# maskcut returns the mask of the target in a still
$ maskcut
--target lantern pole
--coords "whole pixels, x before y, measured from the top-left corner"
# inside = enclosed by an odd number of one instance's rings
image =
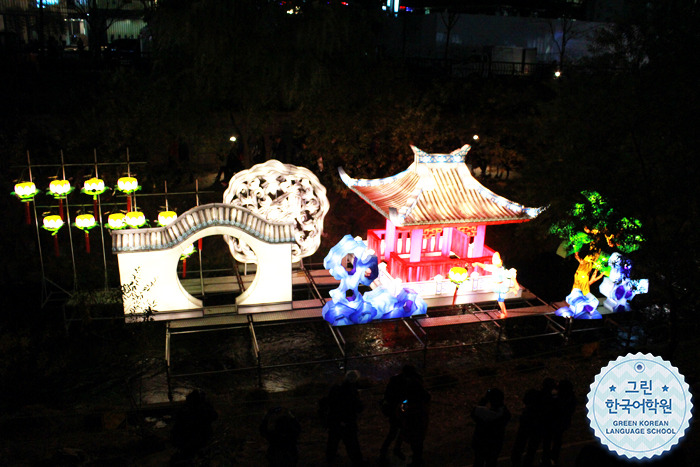
[[[66,218],[68,230],[70,247],[72,263],[73,273],[73,291],[76,291],[78,287],[76,266],[72,233],[70,226],[71,222],[69,206],[68,199],[67,195],[65,204],[66,208]],[[66,180],[63,149],[60,151],[61,159],[61,164],[63,180]]]
[[[42,309],[48,298],[47,279],[45,273],[40,231],[37,213],[36,202],[33,197],[31,202],[32,202],[34,214],[35,225],[38,245],[38,249],[40,264],[41,275],[42,279],[41,283],[42,305]],[[29,150],[27,150],[27,159],[29,179],[32,182],[32,176],[30,156]]]
[[[200,280],[200,284],[202,296],[203,298],[205,295],[204,284],[203,280],[202,257],[202,237],[198,241],[198,248]],[[195,179],[195,186],[196,206],[199,206],[198,179]]]
[[[97,202],[97,207],[98,215],[97,217],[100,229],[101,239],[102,254],[103,258],[104,272],[104,289],[108,291],[108,272],[106,260],[105,242],[104,235],[104,228],[101,207],[101,200],[99,195],[96,196]],[[97,157],[96,148],[94,148],[95,172],[95,177],[99,179]]]

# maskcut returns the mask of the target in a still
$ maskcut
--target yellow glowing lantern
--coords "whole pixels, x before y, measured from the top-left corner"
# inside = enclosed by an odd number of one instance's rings
[[[57,234],[64,224],[63,219],[58,215],[48,215],[43,218],[43,225],[42,227],[46,230],[51,232],[54,238],[54,242],[55,254],[58,257],[60,254]]]
[[[93,212],[94,216],[98,217],[98,196],[106,191],[106,187],[104,181],[99,178],[94,177],[85,181],[83,187],[82,192],[89,195],[93,195]]]
[[[117,189],[122,192],[126,194],[127,200],[127,212],[131,212],[132,203],[132,199],[131,197],[134,192],[140,189],[140,187],[136,178],[129,176],[119,178],[117,184]]]
[[[55,235],[58,230],[64,225],[64,222],[59,215],[48,215],[43,218],[43,226],[46,230],[50,231]]]
[[[23,201],[31,201],[38,192],[36,185],[32,182],[22,182],[16,184],[14,188],[15,190],[13,194],[17,196]]]
[[[163,211],[158,214],[158,224],[162,226],[166,226],[172,223],[176,220],[178,214],[173,211]]]
[[[106,189],[104,181],[101,179],[93,177],[89,179],[84,182],[83,191],[84,193],[96,196],[103,193]]]
[[[82,230],[90,230],[96,226],[96,222],[95,217],[91,214],[81,214],[76,217],[75,223],[78,228]]]
[[[86,247],[86,251],[89,255],[90,249],[89,230],[93,228],[97,225],[95,218],[92,214],[81,214],[76,217],[75,224],[76,227],[84,231],[85,237]]]
[[[126,216],[122,213],[113,213],[108,216],[108,222],[107,227],[111,229],[117,230],[126,228]]]
[[[146,219],[144,214],[139,211],[132,211],[126,213],[125,217],[125,221],[128,226],[132,228],[137,228],[142,226],[146,223]]]
[[[49,191],[55,198],[60,199],[64,198],[71,192],[72,188],[68,180],[52,180],[49,185]]]
[[[452,267],[449,272],[449,280],[456,284],[460,284],[469,278],[469,274],[466,268],[460,267]]]
[[[137,179],[133,177],[122,177],[118,179],[118,185],[117,183],[118,190],[128,194],[138,190],[139,188]]]
[[[21,182],[16,184],[14,188],[15,190],[12,194],[17,196],[21,201],[25,203],[26,219],[26,223],[27,225],[31,224],[31,216],[30,211],[29,202],[33,200],[35,195],[38,193],[36,186],[33,182],[29,181],[30,182]]]
[[[448,276],[449,280],[456,285],[455,290],[453,297],[453,301],[452,305],[454,306],[456,301],[456,297],[460,286],[463,282],[469,279],[469,273],[467,269],[463,267],[454,267],[450,269]]]
[[[49,191],[55,198],[59,200],[59,214],[62,220],[64,218],[63,207],[63,201],[72,190],[69,180],[52,180],[49,185]]]

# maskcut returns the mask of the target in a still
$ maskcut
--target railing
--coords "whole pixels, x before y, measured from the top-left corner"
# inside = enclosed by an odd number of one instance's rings
[[[199,231],[211,226],[231,226],[236,227],[254,237],[269,243],[288,243],[295,242],[294,229],[294,223],[271,223],[244,208],[222,203],[213,203],[193,208],[180,215],[173,223],[165,227],[154,228],[115,230],[111,231],[113,252],[146,251],[167,249],[181,243],[187,238]]]
[[[411,262],[406,258],[401,258],[397,253],[392,253],[389,260],[388,269],[393,277],[400,278],[405,282],[414,282],[432,280],[437,274],[447,277],[452,267],[464,267],[475,262],[490,263],[492,255],[473,258],[462,258],[454,259],[435,256],[434,259],[429,257],[424,259],[419,262]]]

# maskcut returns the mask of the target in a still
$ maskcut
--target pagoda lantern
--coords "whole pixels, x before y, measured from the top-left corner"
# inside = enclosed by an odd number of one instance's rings
[[[26,223],[28,226],[31,222],[31,219],[29,203],[32,201],[38,192],[38,190],[33,182],[29,181],[30,182],[21,182],[16,184],[14,188],[15,190],[12,194],[18,197],[25,204],[26,210]]]
[[[75,222],[75,226],[81,230],[83,230],[85,235],[86,251],[89,255],[90,251],[89,231],[97,225],[94,215],[90,214],[82,214],[77,216]]]

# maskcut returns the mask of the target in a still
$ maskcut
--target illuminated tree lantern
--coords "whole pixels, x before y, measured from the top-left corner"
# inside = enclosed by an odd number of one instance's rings
[[[449,280],[456,285],[455,290],[453,297],[453,301],[452,305],[454,306],[456,302],[456,298],[460,285],[465,281],[469,279],[469,273],[467,269],[463,267],[454,267],[450,269],[448,276]]]
[[[118,179],[117,189],[127,195],[127,212],[131,211],[132,200],[131,197],[133,193],[141,188],[138,184],[137,178],[130,177],[122,177]]]
[[[86,247],[86,251],[89,255],[90,249],[89,230],[93,228],[97,225],[95,218],[92,214],[81,214],[76,217],[75,224],[76,227],[84,231],[85,237]]]
[[[83,187],[81,191],[86,194],[93,196],[93,213],[96,218],[98,214],[97,202],[98,196],[106,191],[106,187],[103,180],[95,177],[85,180]]]
[[[113,213],[108,216],[107,228],[114,230],[119,230],[127,228],[126,220],[126,216],[122,213]]]
[[[158,214],[158,218],[157,222],[160,226],[164,227],[174,222],[177,218],[177,213],[173,211],[163,211]]]
[[[196,250],[194,244],[190,244],[182,253],[180,258],[183,262],[182,273],[182,279],[186,278],[186,264],[187,258],[193,254]]]
[[[132,211],[126,213],[125,217],[125,221],[128,227],[133,228],[138,228],[146,224],[146,220],[145,216],[142,212],[138,211]]]
[[[65,180],[54,180],[50,182],[49,187],[49,192],[54,198],[59,200],[59,214],[62,220],[64,219],[63,208],[63,201],[67,196],[73,189],[69,181],[64,179]]]
[[[18,197],[25,204],[26,216],[26,223],[28,226],[31,222],[31,219],[29,203],[33,200],[36,194],[38,194],[38,190],[33,182],[22,182],[15,185],[15,190],[12,194]]]
[[[43,218],[43,223],[42,228],[50,232],[54,238],[54,243],[55,253],[58,258],[60,254],[57,233],[63,227],[64,223],[63,219],[58,215],[48,215]]]

